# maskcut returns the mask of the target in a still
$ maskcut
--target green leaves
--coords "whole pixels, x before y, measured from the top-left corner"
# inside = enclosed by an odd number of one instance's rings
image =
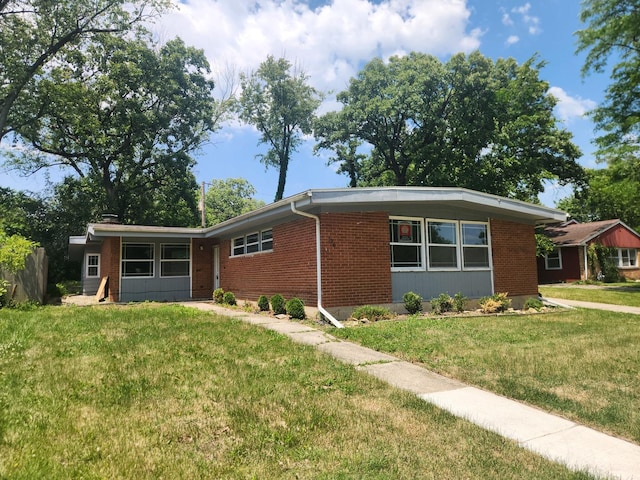
[[[242,178],[230,178],[225,180],[213,179],[208,190],[205,195],[205,207],[207,226],[214,225],[225,221],[242,214],[247,213],[264,205],[264,202],[252,198],[256,193],[255,188],[246,180]]]
[[[370,61],[350,83],[349,88],[336,96],[344,105],[341,111],[327,113],[315,123],[316,149],[328,149],[336,152],[332,160],[341,163],[340,171],[348,173],[352,185],[399,185],[458,186],[532,201],[543,189],[545,180],[556,178],[563,182],[576,182],[582,178],[582,170],[576,161],[580,154],[567,131],[559,128],[553,115],[554,99],[547,94],[548,84],[537,77],[542,64],[535,56],[520,66],[512,58],[493,61],[476,52],[469,55],[457,54],[444,64],[432,56],[415,52],[403,57],[393,57],[386,63],[379,59]]]
[[[303,135],[311,133],[314,114],[322,99],[322,94],[307,84],[308,78],[305,73],[297,69],[287,60],[283,58],[276,59],[269,55],[256,71],[248,75],[241,75],[242,92],[238,104],[239,115],[242,120],[256,127],[261,134],[259,142],[268,146],[267,153],[258,155],[262,163],[279,169],[279,180],[275,201],[282,199],[286,180],[286,175],[291,154],[297,150]]]

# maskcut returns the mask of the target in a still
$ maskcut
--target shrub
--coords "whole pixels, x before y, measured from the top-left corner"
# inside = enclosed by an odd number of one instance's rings
[[[237,305],[237,303],[235,295],[231,292],[225,292],[223,295],[223,303],[229,305]]]
[[[406,310],[412,315],[418,313],[422,311],[422,298],[420,295],[413,292],[408,292],[403,295],[404,306]]]
[[[275,294],[270,298],[271,308],[276,315],[281,314],[286,314],[285,301],[283,296],[279,294]]]
[[[224,299],[224,291],[222,288],[218,288],[214,290],[213,294],[213,298],[216,303],[223,303]]]
[[[433,298],[431,301],[431,307],[433,312],[439,315],[451,311],[453,307],[454,302],[452,297],[446,293],[442,293],[437,297]]]
[[[459,312],[464,312],[466,308],[467,297],[466,297],[460,292],[459,292],[454,295],[453,300],[453,308],[456,312],[461,313]]]
[[[487,314],[498,313],[503,312],[509,309],[511,305],[511,301],[508,297],[508,293],[497,293],[491,296],[481,298],[479,302],[482,312]]]
[[[376,321],[393,318],[391,312],[386,308],[378,306],[362,305],[353,310],[351,317],[359,320],[365,318],[371,321]]]
[[[540,310],[544,305],[542,301],[538,298],[534,297],[529,297],[525,302],[523,308],[524,310],[531,309]]]
[[[8,304],[8,300],[7,295],[9,288],[9,284],[6,280],[0,279],[0,308],[7,305]]]
[[[257,302],[258,308],[262,311],[269,311],[270,307],[269,306],[269,302],[266,296],[264,295],[260,295]]]
[[[298,298],[294,297],[287,301],[285,305],[285,309],[287,314],[292,318],[301,320],[306,317],[304,307],[304,303]]]

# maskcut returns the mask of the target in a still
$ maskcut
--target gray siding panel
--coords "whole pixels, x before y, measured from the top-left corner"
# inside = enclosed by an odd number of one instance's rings
[[[421,295],[426,302],[442,293],[447,293],[452,296],[459,292],[469,298],[478,298],[492,294],[491,271],[466,271],[444,272],[392,272],[392,294],[393,302],[401,302],[405,292],[412,291]]]
[[[190,299],[190,277],[180,277],[176,278],[121,278],[121,284],[120,301],[125,302],[150,300],[151,301],[177,301]]]

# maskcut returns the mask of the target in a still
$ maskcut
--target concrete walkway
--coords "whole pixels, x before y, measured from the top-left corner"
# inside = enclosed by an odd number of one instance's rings
[[[601,303],[570,300],[554,298],[544,297],[544,299],[554,303],[572,307],[602,310],[616,312],[640,315],[640,307],[634,307],[630,306],[609,304]]]
[[[420,398],[458,416],[515,441],[521,446],[553,461],[559,462],[576,471],[586,471],[599,477],[626,480],[640,480],[640,446],[597,431],[568,420],[506,398],[433,373],[417,365],[402,361],[395,357],[338,339],[324,332],[296,322],[231,310],[207,303],[188,302],[184,305],[234,318],[284,334],[297,343],[313,346],[343,362],[354,365],[356,369],[363,371],[396,387],[414,393]]]

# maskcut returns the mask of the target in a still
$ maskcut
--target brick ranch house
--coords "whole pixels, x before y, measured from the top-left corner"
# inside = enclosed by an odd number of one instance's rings
[[[96,223],[88,225],[86,236],[70,237],[70,255],[82,261],[82,282],[84,295],[95,295],[101,286],[109,300],[123,302],[149,300],[167,301],[210,298],[215,287],[234,292],[239,299],[256,300],[259,295],[281,294],[286,298],[299,297],[309,306],[316,306],[323,314],[345,318],[355,306],[367,304],[384,305],[401,303],[403,294],[412,290],[428,300],[442,293],[461,293],[471,299],[506,291],[516,302],[538,294],[534,226],[567,220],[564,213],[550,208],[460,188],[400,187],[309,190],[208,228],[184,228]]]
[[[581,223],[573,220],[555,225],[550,225],[545,228],[543,233],[557,246],[553,252],[542,257],[538,258],[538,276],[541,283],[572,282],[582,280],[591,279],[588,264],[588,248],[592,243],[615,248],[615,258],[620,274],[629,280],[640,280],[639,256],[640,252],[640,234],[618,219]]]

